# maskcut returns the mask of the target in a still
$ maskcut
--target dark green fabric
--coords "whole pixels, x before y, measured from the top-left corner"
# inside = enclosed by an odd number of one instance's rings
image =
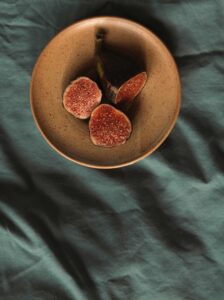
[[[223,0],[159,0],[111,1],[97,0],[0,0],[0,142],[0,300],[112,300],[224,300],[224,180],[223,176],[224,132],[224,4]],[[169,138],[156,152],[136,165],[116,170],[106,171],[94,170],[76,165],[64,159],[48,146],[38,131],[32,119],[29,102],[29,85],[33,66],[42,49],[55,34],[77,20],[96,15],[113,15],[125,17],[139,22],[151,29],[165,42],[177,61],[183,86],[183,92],[181,113],[176,126]]]

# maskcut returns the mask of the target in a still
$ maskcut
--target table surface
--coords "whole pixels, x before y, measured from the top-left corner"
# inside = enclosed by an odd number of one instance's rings
[[[0,0],[0,7],[0,187],[0,300],[78,300],[82,299],[111,300],[224,300],[224,240],[223,236],[224,194],[224,140],[224,59],[224,0],[196,0],[142,0],[138,1],[72,0]],[[29,86],[33,67],[38,56],[49,40],[62,29],[78,20],[89,16],[111,15],[125,17],[141,23],[156,33],[168,47],[176,60],[182,81],[182,104],[180,116],[174,130],[166,141],[155,153],[135,165],[115,170],[94,170],[76,165],[60,156],[48,146],[35,126],[30,109],[29,98]]]

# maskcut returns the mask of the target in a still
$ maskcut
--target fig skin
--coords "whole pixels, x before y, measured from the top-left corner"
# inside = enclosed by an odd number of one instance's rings
[[[63,104],[65,109],[71,114],[75,117],[81,119],[88,119],[90,116],[92,111],[101,103],[102,93],[98,86],[94,81],[87,77],[82,76],[71,82],[70,85],[66,89],[63,95]]]
[[[132,131],[132,126],[130,121],[128,117],[122,112],[116,108],[111,105],[107,104],[101,104],[92,112],[91,117],[89,122],[90,138],[94,145],[105,147],[113,147],[124,144],[130,136]]]
[[[141,72],[131,78],[122,84],[118,90],[115,97],[114,101],[115,105],[119,107],[120,108],[125,109],[129,108],[133,101],[136,97],[142,90],[147,80],[147,76],[146,72]]]

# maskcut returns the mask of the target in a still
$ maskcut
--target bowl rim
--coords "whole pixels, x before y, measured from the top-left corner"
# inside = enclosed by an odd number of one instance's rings
[[[136,22],[126,18],[113,16],[108,16],[104,16],[92,17],[83,19],[76,22],[70,25],[62,30],[58,33],[51,39],[42,50],[38,57],[33,69],[31,77],[29,93],[31,112],[36,125],[42,135],[47,143],[57,152],[62,156],[67,159],[82,166],[83,166],[95,169],[114,169],[123,167],[131,165],[136,163],[142,160],[151,154],[157,149],[161,146],[161,145],[167,138],[173,129],[175,125],[180,112],[181,102],[181,83],[177,65],[172,55],[169,50],[161,40],[151,30],[144,26]],[[43,56],[45,51],[55,39],[57,39],[67,31],[72,30],[77,26],[82,23],[92,22],[104,19],[108,19],[116,21],[122,21],[132,26],[144,31],[146,33],[151,35],[154,39],[165,51],[170,58],[170,61],[172,61],[174,71],[175,70],[177,82],[177,103],[175,113],[172,121],[169,127],[163,135],[158,140],[152,148],[144,153],[138,157],[124,162],[112,165],[104,165],[88,163],[82,161],[71,157],[63,152],[54,145],[46,135],[41,127],[35,114],[34,107],[33,91],[34,79],[37,72],[38,66]]]

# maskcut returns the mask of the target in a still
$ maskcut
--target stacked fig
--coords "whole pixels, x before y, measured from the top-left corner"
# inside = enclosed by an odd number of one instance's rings
[[[129,109],[137,95],[141,92],[146,82],[147,78],[146,72],[141,72],[127,80],[119,87],[113,86],[107,79],[103,62],[101,50],[102,50],[103,34],[100,33],[96,39],[96,67],[102,88],[109,104],[100,104],[102,99],[102,91],[92,79],[82,76],[73,81],[66,89],[63,96],[63,104],[65,109],[76,118],[83,119],[89,119],[89,124],[90,138],[94,145],[105,147],[114,147],[125,143],[131,135],[132,129],[132,124],[125,112]]]

